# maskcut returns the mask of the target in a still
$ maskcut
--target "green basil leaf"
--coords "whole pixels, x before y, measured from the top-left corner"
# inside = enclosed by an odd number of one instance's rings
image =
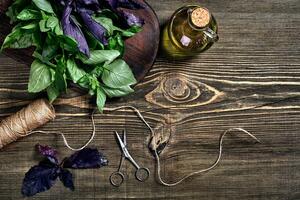
[[[47,32],[51,30],[51,29],[46,26],[47,20],[44,19],[39,22],[40,31],[43,32]]]
[[[90,72],[88,72],[98,78],[99,77],[102,75],[103,71],[104,70],[103,65],[99,65],[97,66]]]
[[[114,37],[110,37],[108,41],[108,47],[110,50],[115,49],[116,49],[117,45],[118,44],[116,39]]]
[[[47,88],[47,92],[49,100],[51,103],[59,96],[61,92],[65,92],[67,89],[67,85],[66,78],[65,74],[58,69],[57,70],[54,77],[55,79],[53,83]]]
[[[106,29],[109,36],[113,35],[114,31],[116,31],[121,32],[122,36],[126,37],[130,37],[134,36],[134,35],[142,30],[142,27],[138,26],[133,26],[126,30],[124,30],[120,28],[113,25],[113,22],[111,18],[101,16],[95,17],[97,16],[93,16],[93,19],[97,22],[101,24]]]
[[[38,46],[37,41],[36,35],[30,31],[21,29],[20,27],[16,28],[5,38],[5,39],[2,45],[1,50],[5,48],[14,48],[16,49],[27,48],[31,46]]]
[[[60,43],[61,48],[62,48],[70,52],[78,52],[78,48],[77,41],[71,37],[64,35],[60,35],[57,37]]]
[[[132,72],[132,71],[125,61],[121,59],[117,59],[112,63],[108,65],[104,65],[104,70],[102,74],[102,79],[103,83],[109,87],[114,88],[119,88],[124,86],[136,84],[137,82]]]
[[[30,20],[41,19],[41,16],[39,12],[35,10],[29,9],[25,9],[23,10],[17,15],[17,19],[24,21]]]
[[[89,78],[90,84],[90,88],[89,86],[90,90],[95,91],[96,91],[96,90],[100,85],[98,79],[94,76],[90,76]]]
[[[7,48],[9,48],[11,44],[15,43],[22,35],[22,32],[20,28],[19,28],[12,30],[12,32],[8,35],[7,35],[2,45],[1,50]]]
[[[54,37],[53,37],[49,34],[46,38],[42,53],[42,57],[46,59],[44,60],[49,60],[53,59],[57,52],[58,48],[59,47],[57,42],[55,41]]]
[[[60,91],[56,88],[54,83],[53,83],[47,88],[47,92],[48,98],[51,104],[55,99],[57,99],[60,94]]]
[[[35,5],[42,10],[48,13],[54,13],[54,12],[50,3],[48,0],[32,0]]]
[[[85,71],[78,67],[76,63],[73,59],[69,59],[67,62],[67,70],[70,77],[74,83],[77,83],[86,73]]]
[[[33,35],[33,39],[32,37],[33,41],[33,45],[37,47],[37,49],[41,49],[42,47],[42,37],[39,31],[36,31],[32,33]]]
[[[109,9],[102,9],[100,13],[97,13],[97,16],[94,17],[104,17],[114,20],[112,21],[117,21],[119,18],[117,14],[111,10]]]
[[[76,57],[81,60],[84,64],[91,65],[97,65],[105,62],[109,63],[116,59],[116,58],[120,56],[120,52],[116,50],[94,50],[90,52],[90,58],[87,59],[87,57],[83,55],[80,55]]]
[[[125,51],[125,45],[124,40],[123,40],[121,35],[117,34],[117,35],[110,37],[109,40],[108,49],[113,50],[117,50],[119,51],[121,55],[123,55]]]
[[[56,65],[55,65],[49,61],[49,59],[42,56],[39,52],[35,51],[32,55],[33,57],[37,59],[41,62],[53,68],[56,68]]]
[[[89,46],[90,50],[93,50],[97,48],[97,50],[104,49],[103,44],[99,41],[88,31],[84,30],[84,33]]]
[[[134,36],[134,35],[142,30],[142,27],[138,26],[133,26],[128,29],[124,31],[122,31],[122,35],[125,37],[130,37]]]
[[[18,20],[17,17],[18,15],[24,8],[25,7],[30,4],[31,0],[15,0],[10,7],[9,6],[7,13],[6,11],[6,15],[10,18],[10,22],[11,24],[17,21]]]
[[[59,36],[62,35],[63,35],[63,31],[59,22],[56,27],[54,29],[55,34]]]
[[[46,27],[51,28],[53,31],[55,28],[59,23],[59,21],[57,17],[51,16],[47,19],[46,26]]]
[[[66,72],[67,66],[66,64],[67,62],[64,56],[64,55],[59,58],[61,59],[56,59],[57,61],[57,68],[56,70],[63,74]]]
[[[24,33],[16,42],[11,44],[10,47],[11,48],[19,49],[22,48],[27,48],[34,45],[33,39],[34,35],[32,33],[26,34],[28,33]]]
[[[97,88],[97,94],[96,103],[99,111],[102,112],[103,112],[103,109],[105,105],[106,99],[106,95],[104,91],[100,88]]]
[[[78,82],[79,85],[84,88],[89,89],[91,90],[89,91],[96,91],[96,90],[100,85],[99,81],[98,81],[97,77],[94,76],[89,74],[85,74]]]
[[[86,75],[85,75],[79,80],[77,82],[82,88],[89,89],[90,81],[87,73]]]
[[[31,93],[36,93],[41,91],[47,88],[53,81],[53,77],[52,79],[53,74],[51,72],[50,67],[49,67],[43,63],[37,60],[35,60],[32,64],[31,66],[29,82],[28,87],[28,91]]]
[[[55,74],[55,79],[54,84],[55,82],[55,87],[56,87],[58,91],[63,92],[65,92],[67,89],[67,85],[66,78],[65,74],[57,70]]]
[[[107,30],[107,34],[110,35],[112,35],[115,30],[119,31],[123,31],[123,30],[113,25],[113,23],[112,19],[105,17],[93,17],[94,20],[100,24]]]
[[[111,98],[118,97],[122,97],[127,95],[135,91],[129,86],[125,86],[118,88],[110,88],[106,86],[102,86],[102,88],[107,96]]]
[[[37,23],[32,23],[28,24],[24,26],[21,27],[21,29],[30,30],[35,29],[39,26],[38,25]]]

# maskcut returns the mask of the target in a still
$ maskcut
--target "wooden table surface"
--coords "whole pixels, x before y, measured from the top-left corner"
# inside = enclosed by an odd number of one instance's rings
[[[76,191],[72,192],[63,187],[60,181],[49,191],[36,195],[33,199],[57,200],[74,199],[118,199],[125,198],[148,199],[270,199],[300,199],[300,85],[300,0],[264,0],[260,1],[248,0],[205,0],[200,2],[213,12],[219,24],[220,41],[206,52],[192,59],[184,61],[177,61],[164,58],[160,51],[155,65],[143,82],[136,86],[135,93],[125,98],[111,102],[106,106],[134,105],[140,109],[157,132],[170,140],[161,156],[163,178],[173,182],[188,173],[207,167],[215,160],[218,152],[218,139],[224,130],[234,127],[241,127],[251,132],[261,140],[262,144],[255,143],[243,134],[233,133],[224,140],[224,154],[219,166],[210,172],[191,178],[174,188],[169,188],[159,185],[154,178],[155,163],[147,148],[149,132],[133,113],[125,110],[112,113],[96,114],[97,135],[92,145],[102,150],[110,161],[109,167],[93,170],[74,170]],[[70,154],[59,136],[38,134],[23,139],[16,143],[10,145],[0,151],[0,199],[7,200],[23,199],[20,193],[21,184],[26,171],[38,162],[34,149],[36,143],[51,145],[59,149],[62,157]],[[78,146],[84,143],[92,131],[88,115],[93,104],[88,96],[84,96],[76,91],[71,91],[56,102],[57,119],[41,129],[48,131],[63,131],[72,145]],[[0,117],[3,118],[15,112],[38,96],[31,96],[26,92],[29,68],[1,54],[0,59]],[[124,167],[127,179],[122,187],[118,188],[111,186],[108,180],[110,174],[117,169],[120,154],[112,130],[122,131],[125,127],[128,133],[128,146],[133,155],[139,163],[150,168],[151,174],[150,180],[145,183],[140,183],[134,179],[134,168],[127,161]],[[149,4],[156,10],[161,24],[165,23],[175,9],[183,5],[198,2],[183,0],[148,0]]]

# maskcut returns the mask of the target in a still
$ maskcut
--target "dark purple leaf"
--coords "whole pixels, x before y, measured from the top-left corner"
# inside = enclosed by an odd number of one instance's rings
[[[56,159],[54,163],[52,159],[51,158],[50,160],[48,156],[47,158],[42,160],[42,161],[39,162],[39,166],[42,166],[50,168],[54,168],[59,166],[58,162]]]
[[[59,167],[55,166],[56,167],[51,167],[41,164],[43,165],[38,165],[31,168],[25,175],[25,177],[23,181],[22,190],[22,194],[27,197],[32,196],[36,194],[50,189],[54,184],[58,176],[59,172]]]
[[[76,3],[77,7],[84,8],[88,8],[92,10],[96,11],[100,10],[100,6],[98,0],[77,0]]]
[[[62,23],[63,30],[64,34],[73,38],[77,41],[79,50],[83,53],[89,57],[90,54],[88,45],[86,39],[79,26],[77,26],[75,22],[70,17],[72,11],[72,7],[71,5],[73,1],[72,0],[68,0],[67,4],[63,12],[61,23]]]
[[[79,8],[77,7],[79,15],[80,15],[85,25],[89,31],[93,36],[103,44],[106,45],[108,44],[108,42],[105,36],[106,32],[106,29],[100,24],[95,21],[92,17],[93,11],[83,8]]]
[[[118,6],[118,0],[106,0],[106,1],[112,9],[116,9]]]
[[[68,170],[66,169],[62,169],[60,174],[59,177],[59,178],[65,187],[69,188],[70,190],[74,191],[75,189],[73,181],[73,177],[72,173]]]
[[[99,6],[99,4],[98,0],[77,0],[78,3],[89,6],[90,5]]]
[[[46,146],[41,145],[37,144],[36,147],[38,151],[41,155],[47,157],[45,158],[49,158],[47,159],[54,164],[58,164],[57,151],[51,147],[46,145]]]
[[[97,168],[108,165],[108,160],[104,157],[102,153],[97,150],[97,149],[86,148],[82,150],[75,153],[68,158],[67,157],[64,161],[63,167],[66,168],[80,169]]]
[[[144,20],[135,15],[134,14],[122,9],[118,9],[118,12],[120,16],[126,20],[127,25],[130,26],[142,26],[144,24]]]
[[[106,0],[109,5],[110,5],[112,9],[116,9],[120,7],[124,8],[133,9],[139,9],[144,8],[146,7],[137,1],[135,0]]]
[[[45,145],[45,146],[38,144],[37,143],[36,147],[39,153],[42,155],[48,157],[46,156],[57,157],[57,151],[53,148],[49,146]]]

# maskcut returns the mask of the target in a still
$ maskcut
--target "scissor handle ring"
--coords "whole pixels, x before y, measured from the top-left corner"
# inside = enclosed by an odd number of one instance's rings
[[[143,168],[138,168],[135,173],[135,175],[136,179],[142,182],[144,182],[149,178],[150,174],[150,170],[147,168],[141,167]],[[145,172],[143,173],[140,172]],[[146,175],[144,176],[141,175]]]
[[[117,187],[121,186],[124,181],[125,177],[124,177],[123,173],[122,173],[119,171],[112,173],[109,179],[111,184],[116,187]],[[121,181],[119,182],[115,182],[115,181],[119,176]]]

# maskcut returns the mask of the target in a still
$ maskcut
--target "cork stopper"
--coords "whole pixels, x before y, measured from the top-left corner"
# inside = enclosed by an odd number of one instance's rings
[[[191,20],[193,24],[194,25],[198,27],[198,28],[202,28],[208,25],[210,21],[211,16],[209,11],[205,8],[199,7],[195,9],[191,12]]]

